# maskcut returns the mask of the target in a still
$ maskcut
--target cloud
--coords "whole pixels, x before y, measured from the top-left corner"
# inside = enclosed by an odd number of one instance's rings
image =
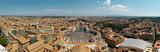
[[[111,0],[105,0],[104,3],[105,5],[109,6],[111,4]]]
[[[111,5],[108,9],[113,11],[114,12],[128,12],[129,10],[130,9],[126,6],[121,4],[117,4],[115,5]]]
[[[101,8],[106,8],[110,6],[111,4],[111,0],[104,0],[101,6]]]
[[[99,6],[98,9],[102,10],[106,10],[104,11],[109,10],[115,12],[128,12],[129,10],[129,9],[126,5],[118,4],[112,4],[112,1],[110,0],[105,0],[101,3],[103,4]]]

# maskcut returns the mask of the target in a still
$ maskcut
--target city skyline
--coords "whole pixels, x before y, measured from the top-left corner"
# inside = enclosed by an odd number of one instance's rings
[[[158,5],[160,4],[159,1],[160,0],[66,0],[68,1],[64,0],[1,0],[0,3],[1,8],[0,9],[0,15],[22,15],[45,16],[116,16],[114,15],[119,16],[159,16],[159,11],[160,7]]]

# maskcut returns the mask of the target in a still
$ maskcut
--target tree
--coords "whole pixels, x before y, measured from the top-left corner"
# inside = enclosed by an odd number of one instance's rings
[[[118,24],[108,23],[102,22],[98,22],[94,25],[98,26],[103,29],[108,28],[112,28],[113,31],[118,31],[118,32],[122,30],[124,29],[122,28],[127,28],[128,26],[128,24]]]
[[[1,35],[0,36],[0,44],[4,46],[7,46],[8,42],[8,39]]]

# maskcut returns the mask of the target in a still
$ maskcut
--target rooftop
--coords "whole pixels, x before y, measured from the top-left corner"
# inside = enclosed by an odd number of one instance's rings
[[[25,37],[21,35],[17,37],[20,43],[21,42],[23,44],[30,41],[30,40],[25,38]]]
[[[28,46],[27,47],[28,50],[31,50],[36,48],[42,45],[43,43],[43,41],[38,41]]]
[[[157,40],[154,45],[154,47],[159,48],[160,48],[160,40]]]
[[[124,39],[124,43],[123,41],[119,46],[124,47],[129,47],[142,49],[142,50],[148,47],[152,47],[152,44],[143,40],[138,39],[134,39],[130,38],[125,40]]]

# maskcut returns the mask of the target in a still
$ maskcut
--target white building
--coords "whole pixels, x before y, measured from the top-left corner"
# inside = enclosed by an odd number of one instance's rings
[[[0,43],[0,52],[9,52],[4,48],[6,47],[3,47]]]

